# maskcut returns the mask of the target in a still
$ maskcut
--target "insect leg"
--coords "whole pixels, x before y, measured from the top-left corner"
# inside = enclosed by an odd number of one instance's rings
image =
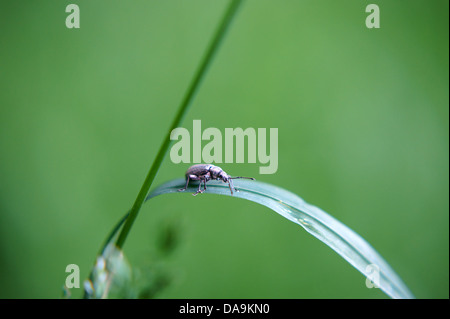
[[[186,179],[186,184],[184,188],[178,189],[178,191],[185,191],[187,189],[189,182],[190,179],[188,175]]]
[[[233,194],[233,190],[234,186],[231,179],[229,179],[228,182],[231,193],[232,196]]]
[[[203,193],[203,191],[201,189],[202,179],[200,177],[199,181],[200,179],[199,186],[197,192],[193,193],[193,196],[195,196],[199,193]],[[204,179],[203,180],[205,183],[206,183]]]

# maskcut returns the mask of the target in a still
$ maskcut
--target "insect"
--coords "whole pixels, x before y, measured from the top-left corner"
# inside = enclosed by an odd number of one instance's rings
[[[206,189],[206,183],[210,180],[221,180],[226,183],[228,183],[232,196],[233,194],[233,189],[237,190],[232,183],[232,179],[249,179],[254,180],[254,178],[248,177],[232,177],[229,175],[219,167],[211,164],[197,164],[190,167],[186,172],[186,184],[184,188],[177,190],[180,191],[185,191],[189,184],[190,180],[196,181],[200,181],[199,186],[197,192],[193,193],[193,196],[195,196],[199,193],[203,193]],[[203,181],[204,186],[203,190],[200,189]]]

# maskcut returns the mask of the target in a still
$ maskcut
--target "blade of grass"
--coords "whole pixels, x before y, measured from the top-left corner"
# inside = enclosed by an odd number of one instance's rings
[[[238,8],[242,1],[240,0],[233,0],[230,4],[224,16],[200,65],[178,110],[177,114],[154,161],[131,209],[123,227],[117,239],[116,244],[120,249],[123,246],[129,232],[136,218],[156,175],[171,144],[170,135],[172,130],[180,126],[187,112],[193,98],[215,54],[227,31]]]
[[[375,265],[379,270],[379,279],[376,283],[382,291],[392,298],[415,298],[400,278],[389,265],[367,241],[345,225],[319,208],[309,204],[295,194],[276,186],[258,181],[235,180],[235,185],[239,191],[235,193],[233,197],[246,199],[260,204],[270,208],[289,220],[303,227],[306,231],[325,243],[365,276],[369,278],[373,271],[366,267]],[[146,200],[162,194],[173,193],[179,193],[179,189],[184,187],[185,179],[176,179],[158,187],[149,194]],[[231,196],[228,184],[215,181],[209,181],[206,194],[215,194]],[[190,185],[186,191],[193,193],[197,190],[197,185]]]

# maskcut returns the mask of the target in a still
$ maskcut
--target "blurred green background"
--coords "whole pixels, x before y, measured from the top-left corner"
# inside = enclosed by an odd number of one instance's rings
[[[339,219],[371,243],[392,266],[418,298],[449,298],[449,252],[448,1],[367,1],[355,0],[287,1],[251,0],[244,2],[193,103],[183,126],[191,130],[193,119],[201,119],[203,127],[279,128],[279,168],[275,175],[259,175],[259,164],[221,164],[230,174],[251,176],[286,188]],[[228,1],[0,1],[0,298],[60,298],[67,264],[79,264],[82,279],[87,277],[100,246],[113,226],[132,205]],[[251,202],[220,196],[163,195],[145,204],[124,247],[131,264],[162,271],[168,282],[155,296],[159,298],[386,298],[381,291],[365,287],[365,278],[327,246],[267,208]],[[174,165],[167,156],[154,185],[183,176],[189,164]],[[80,5],[81,29],[67,29],[65,7],[72,2]],[[381,29],[367,29],[365,6],[374,2],[380,7]],[[158,248],[169,227],[177,245],[171,254],[165,254]],[[81,296],[81,289],[71,289],[74,297]]]

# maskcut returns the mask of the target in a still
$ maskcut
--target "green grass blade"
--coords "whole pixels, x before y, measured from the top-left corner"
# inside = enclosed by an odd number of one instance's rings
[[[199,87],[213,58],[225,36],[226,32],[230,25],[242,1],[243,0],[233,0],[230,3],[218,27],[193,79],[179,108],[168,132],[150,169],[138,194],[127,218],[117,239],[116,244],[118,248],[122,248],[134,222],[145,199],[156,175],[172,142],[170,136],[172,130],[180,126]]]
[[[387,263],[375,250],[371,245],[355,232],[319,208],[309,204],[295,194],[276,186],[258,181],[235,180],[235,185],[239,192],[234,192],[234,197],[246,199],[263,205],[270,208],[282,216],[303,227],[306,231],[325,243],[365,276],[370,275],[365,271],[369,265],[376,265],[379,269],[379,288],[392,298],[415,298],[400,278]],[[156,188],[147,196],[146,200],[162,194],[175,193],[181,194],[186,193],[194,193],[197,189],[197,185],[190,186],[184,193],[177,190],[185,186],[185,179],[175,179]],[[231,196],[228,184],[211,180],[207,185],[207,190],[204,194],[214,194]]]

